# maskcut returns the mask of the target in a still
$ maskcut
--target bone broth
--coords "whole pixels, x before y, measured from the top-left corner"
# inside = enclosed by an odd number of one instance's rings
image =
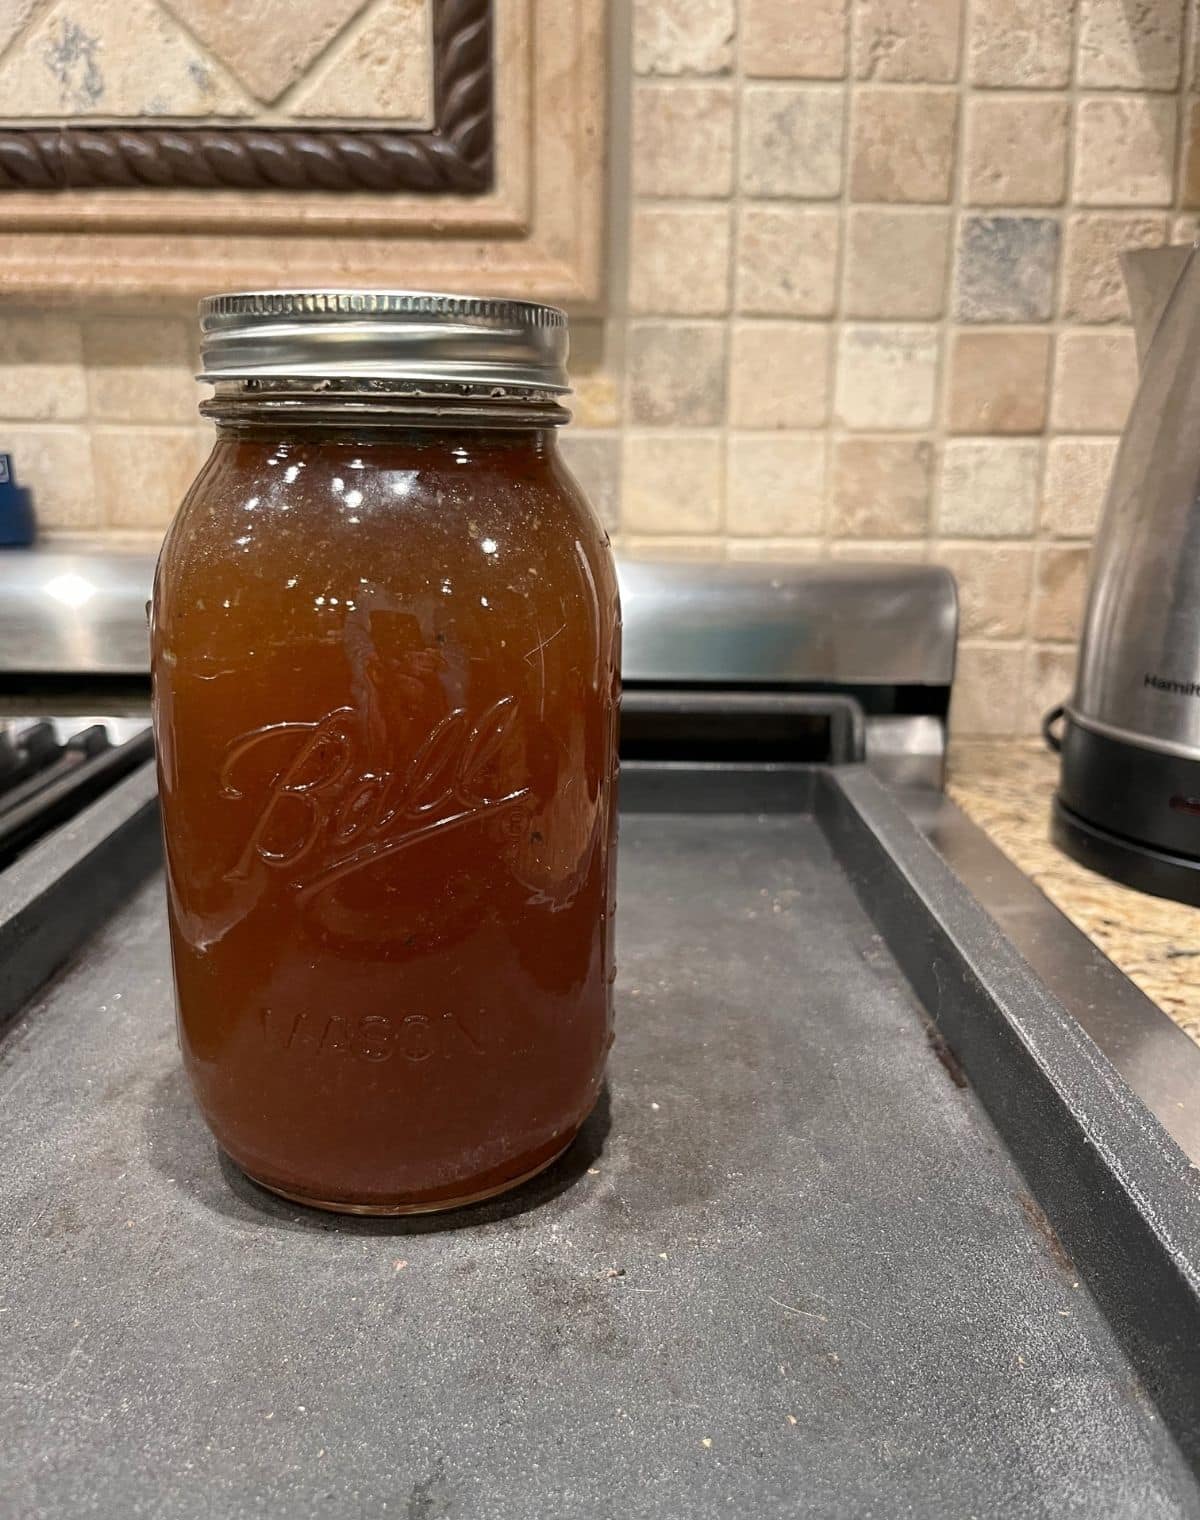
[[[257,1182],[308,1204],[353,1211],[394,1212],[448,1207],[501,1191],[544,1166],[567,1146],[597,1098],[611,1033],[614,788],[619,638],[617,594],[606,536],[555,452],[566,329],[549,307],[397,293],[219,297],[204,304],[206,375],[215,382],[216,445],[169,532],[158,570],[153,622],[155,701],[173,955],[183,1056],[198,1101],[222,1148]]]

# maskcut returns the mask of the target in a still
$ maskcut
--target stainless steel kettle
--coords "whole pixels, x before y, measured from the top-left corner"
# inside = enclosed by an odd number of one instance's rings
[[[1052,838],[1071,857],[1121,882],[1160,895],[1200,905],[1200,251],[1186,246],[1125,253],[1122,264],[1133,313],[1141,377],[1116,459],[1097,540],[1074,692],[1065,708],[1048,715],[1048,726],[1062,712],[1060,783],[1053,807]]]

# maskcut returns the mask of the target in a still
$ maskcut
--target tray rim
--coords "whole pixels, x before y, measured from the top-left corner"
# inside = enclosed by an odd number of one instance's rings
[[[818,825],[865,911],[1015,1160],[1053,1233],[1090,1289],[1192,1470],[1200,1473],[1200,1172],[1196,1167],[891,792],[864,766],[627,762],[621,775],[625,810],[670,813],[778,813],[809,816]],[[6,877],[0,897],[0,1017],[24,1008],[86,938],[156,866],[160,848],[153,766],[149,762],[23,858]]]
[[[676,762],[629,762],[621,768],[625,801],[639,811],[807,812],[814,818],[953,1061],[977,1095],[1025,1178],[1048,1227],[1093,1293],[1193,1471],[1200,1473],[1200,1171],[927,836],[899,796],[862,765],[752,765]],[[1112,964],[1063,917],[1096,961]],[[937,817],[937,808],[925,806],[927,823]],[[1170,1020],[1145,999],[1154,1016]]]
[[[856,894],[998,1130],[1075,1269],[1092,1291],[1192,1469],[1200,1473],[1200,1171],[884,786],[863,767],[845,767],[816,777],[814,815],[850,875]],[[913,905],[921,914],[926,933],[914,932]]]

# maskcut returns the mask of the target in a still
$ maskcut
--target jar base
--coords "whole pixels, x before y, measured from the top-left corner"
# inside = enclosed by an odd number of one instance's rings
[[[478,1191],[445,1199],[424,1202],[360,1203],[324,1199],[282,1188],[256,1176],[244,1167],[234,1163],[257,1186],[291,1202],[322,1211],[358,1216],[389,1217],[443,1213],[480,1203],[516,1189],[548,1169],[569,1149],[577,1134],[577,1130],[572,1132],[562,1146],[547,1158],[521,1174]]]

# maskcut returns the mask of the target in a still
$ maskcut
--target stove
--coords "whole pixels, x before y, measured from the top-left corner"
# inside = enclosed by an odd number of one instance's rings
[[[14,862],[26,849],[76,815],[128,773],[152,758],[153,744],[149,723],[135,719],[81,717],[73,718],[6,719],[0,722],[0,870]]]
[[[320,1216],[261,1192],[218,1156],[186,1094],[174,1041],[153,771],[147,755],[144,608],[151,563],[62,551],[0,560],[15,637],[0,638],[0,702],[54,718],[5,731],[15,789],[43,773],[42,796],[89,765],[116,766],[85,800],[22,844],[0,873],[0,1107],[7,1131],[0,1222],[10,1246],[0,1285],[0,1508],[17,1513],[362,1515],[643,1516],[1095,1513],[1200,1514],[1200,1172],[1200,1052],[1027,882],[941,792],[956,626],[953,583],[932,569],[622,563],[626,640],[616,1042],[605,1097],[568,1156],[519,1192],[452,1216],[374,1220]]]

